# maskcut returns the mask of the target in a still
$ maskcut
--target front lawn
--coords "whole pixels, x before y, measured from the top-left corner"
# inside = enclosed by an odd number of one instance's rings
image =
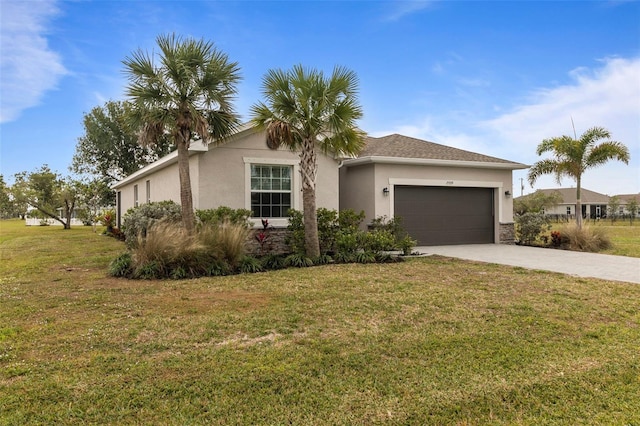
[[[107,263],[124,249],[123,243],[91,232],[91,228],[27,227],[19,221],[0,221],[0,424],[167,424],[171,425],[284,424],[460,424],[640,424],[640,286],[438,257],[417,258],[399,264],[337,265],[181,281],[133,281],[106,276]]]

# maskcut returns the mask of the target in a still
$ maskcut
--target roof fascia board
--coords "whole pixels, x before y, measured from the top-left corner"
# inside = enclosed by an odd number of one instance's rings
[[[344,161],[344,166],[348,167],[366,164],[393,164],[416,165],[426,165],[442,167],[464,167],[500,169],[507,169],[512,170],[525,169],[531,166],[519,163],[504,163],[490,162],[468,161],[452,160],[430,159],[421,159],[401,157],[371,156]]]

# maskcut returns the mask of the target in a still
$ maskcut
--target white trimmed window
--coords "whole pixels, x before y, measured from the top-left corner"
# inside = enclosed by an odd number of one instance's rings
[[[295,158],[274,158],[244,157],[245,169],[245,208],[252,212],[252,221],[256,227],[261,227],[261,218],[270,218],[269,223],[274,226],[286,226],[288,222],[288,209],[301,210],[301,206],[299,170],[299,160]]]
[[[146,183],[146,203],[150,203],[151,199],[151,187],[150,180],[147,180]]]
[[[133,189],[134,191],[134,207],[138,207],[139,205],[138,189],[138,185],[134,185]]]
[[[273,165],[251,164],[251,192],[250,199],[252,215],[255,218],[280,218],[287,217],[287,212],[292,206],[292,179],[293,167],[289,165]]]

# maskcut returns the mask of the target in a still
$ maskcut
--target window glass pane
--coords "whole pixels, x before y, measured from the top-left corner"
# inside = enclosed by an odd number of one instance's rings
[[[251,165],[251,210],[254,217],[285,217],[291,207],[291,187],[292,189],[291,176],[292,166],[268,165]]]
[[[260,188],[260,182],[259,178],[253,178],[252,176],[251,181],[251,189],[254,190],[259,190]]]
[[[281,189],[290,191],[291,189],[291,183],[290,178],[286,178],[281,181]]]

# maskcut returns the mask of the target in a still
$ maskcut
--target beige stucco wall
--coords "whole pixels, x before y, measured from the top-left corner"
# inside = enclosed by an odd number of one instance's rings
[[[512,170],[463,167],[377,163],[370,163],[349,167],[345,170],[341,170],[340,193],[340,208],[355,208],[364,209],[366,214],[365,224],[377,217],[384,216],[391,218],[394,214],[394,185],[401,185],[471,187],[485,187],[494,189],[495,211],[498,212],[495,219],[496,241],[499,241],[499,223],[513,223],[513,200],[512,195],[506,196],[505,191],[512,193]],[[383,188],[388,188],[388,195],[383,192]]]
[[[146,181],[150,181],[150,202],[159,201],[172,200],[179,204],[180,202],[180,188],[177,162],[174,162],[166,167],[149,174],[144,174],[139,178],[133,180],[120,188],[115,189],[121,192],[120,199],[121,200],[120,211],[122,215],[126,214],[127,210],[134,207],[134,186],[138,184],[138,198],[139,204],[145,203],[147,198],[146,191]],[[192,183],[197,182],[199,173],[198,168],[199,159],[197,155],[190,156],[190,177],[192,184],[192,192],[194,203],[194,208],[198,208],[198,187]]]
[[[274,151],[266,146],[264,133],[250,130],[242,132],[222,146],[210,146],[208,151],[193,154],[190,158],[190,169],[194,208],[199,209],[216,208],[222,206],[250,209],[250,167],[251,163],[270,164],[291,164],[294,169],[293,178],[292,207],[302,211],[302,202],[300,189],[299,160],[298,154],[285,149]],[[177,162],[173,162],[167,166],[131,181],[117,190],[121,191],[121,209],[122,215],[134,205],[133,186],[139,184],[139,202],[143,203],[146,199],[144,195],[146,181],[151,180],[151,201],[173,200],[180,204],[180,194]],[[339,202],[338,187],[338,161],[319,152],[316,195],[317,206],[337,210]],[[273,220],[274,225],[286,225],[286,221]]]
[[[340,172],[340,210],[352,209],[358,212],[364,209],[366,216],[363,225],[370,222],[375,218],[375,199],[371,196],[375,191],[376,186],[375,181],[375,169],[373,163],[356,167],[341,167]]]

